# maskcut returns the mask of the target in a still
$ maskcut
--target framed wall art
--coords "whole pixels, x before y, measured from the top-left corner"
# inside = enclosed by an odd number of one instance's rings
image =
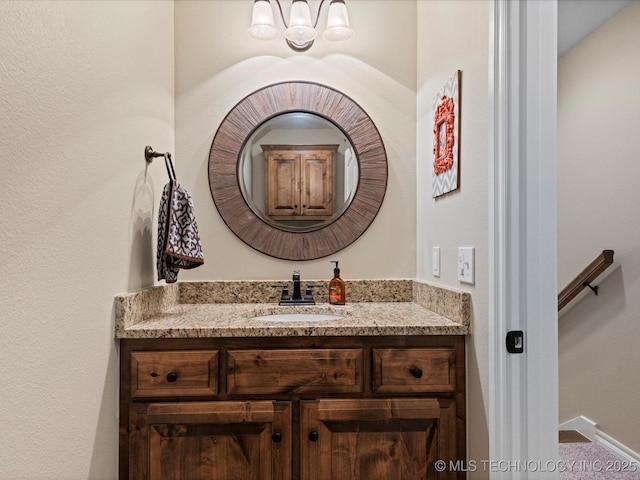
[[[457,189],[459,182],[459,118],[460,114],[459,95],[459,87],[461,71],[457,70],[433,99],[434,120],[433,125],[433,170],[432,197],[435,198]]]

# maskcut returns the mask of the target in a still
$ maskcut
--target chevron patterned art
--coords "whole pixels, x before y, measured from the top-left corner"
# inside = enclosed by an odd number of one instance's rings
[[[459,83],[461,71],[457,70],[433,99],[434,122],[433,131],[434,142],[433,147],[433,171],[432,194],[433,198],[443,195],[458,188],[459,163]]]

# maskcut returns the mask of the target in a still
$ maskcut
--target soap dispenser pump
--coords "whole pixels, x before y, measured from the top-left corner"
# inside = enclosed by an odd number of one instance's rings
[[[329,285],[329,303],[335,305],[345,305],[346,301],[346,292],[345,283],[340,277],[339,261],[332,261],[329,263],[335,263],[334,273],[334,277],[330,280]]]

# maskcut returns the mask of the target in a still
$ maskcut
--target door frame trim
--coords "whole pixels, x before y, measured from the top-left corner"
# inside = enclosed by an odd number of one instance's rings
[[[557,1],[529,1],[493,0],[490,7],[489,110],[489,351],[489,441],[490,461],[498,462],[540,462],[538,472],[523,471],[508,464],[506,469],[489,470],[491,479],[555,478],[557,474],[549,471],[558,460],[557,251],[556,121],[557,97]],[[524,354],[508,354],[505,347],[506,332],[523,329],[525,346]]]

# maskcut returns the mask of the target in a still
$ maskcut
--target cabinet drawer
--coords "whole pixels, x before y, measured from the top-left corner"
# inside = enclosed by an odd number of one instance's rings
[[[131,353],[131,397],[193,396],[209,396],[217,394],[218,386],[217,378],[218,360],[218,350],[189,350],[187,351],[165,351],[143,352],[137,351]]]
[[[409,349],[373,349],[373,392],[455,392],[455,350],[451,348],[411,348]]]
[[[292,392],[319,393],[346,392],[361,392],[363,388],[363,349],[288,349],[286,350],[229,350],[228,357],[227,388],[229,394],[262,394]]]

